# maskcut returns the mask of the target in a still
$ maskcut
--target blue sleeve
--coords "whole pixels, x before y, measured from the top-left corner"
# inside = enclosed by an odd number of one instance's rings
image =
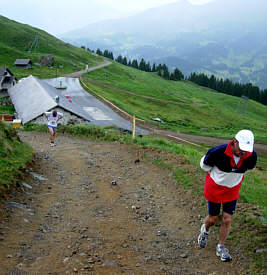
[[[253,150],[251,157],[249,158],[248,169],[249,170],[251,170],[255,168],[256,167],[257,157],[257,153],[254,151]]]
[[[224,153],[225,150],[227,146],[227,144],[223,144],[212,148],[208,150],[208,152],[206,154],[203,162],[207,165],[212,167],[215,166],[216,163],[220,157],[222,153]]]

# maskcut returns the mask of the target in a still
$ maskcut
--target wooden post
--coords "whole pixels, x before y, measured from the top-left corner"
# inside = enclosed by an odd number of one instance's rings
[[[135,116],[133,116],[133,125],[132,138],[135,138]]]

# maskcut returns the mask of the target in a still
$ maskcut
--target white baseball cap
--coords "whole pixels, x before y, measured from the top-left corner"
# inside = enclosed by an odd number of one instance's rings
[[[253,133],[249,130],[241,130],[236,134],[235,138],[239,143],[239,148],[244,151],[251,152],[253,151],[254,140],[254,136]]]

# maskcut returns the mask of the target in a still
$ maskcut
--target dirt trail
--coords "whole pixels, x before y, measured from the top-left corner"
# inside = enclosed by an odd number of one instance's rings
[[[247,261],[240,250],[234,247],[229,246],[234,260],[229,263],[223,263],[215,256],[216,234],[212,232],[207,249],[199,249],[196,241],[205,211],[191,193],[181,188],[169,170],[155,165],[149,159],[162,158],[168,162],[172,162],[184,167],[191,167],[182,156],[162,155],[155,150],[122,145],[118,143],[110,143],[94,142],[87,139],[57,135],[57,147],[49,148],[48,134],[23,132],[20,137],[34,148],[36,156],[36,162],[29,172],[43,175],[47,180],[39,180],[30,175],[24,180],[24,192],[17,191],[9,201],[8,216],[0,221],[0,274],[142,274],[247,274],[244,268]],[[21,204],[15,206],[14,201]]]
[[[65,75],[63,76],[68,77],[78,78],[82,75],[88,72],[102,68],[106,66],[108,66],[112,64],[112,62],[105,60],[104,61],[104,62],[99,65],[92,67],[88,67],[90,68],[86,69],[72,73]]]

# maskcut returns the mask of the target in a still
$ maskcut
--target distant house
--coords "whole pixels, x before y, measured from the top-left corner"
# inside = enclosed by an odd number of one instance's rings
[[[16,84],[16,79],[12,72],[6,67],[0,67],[0,91],[4,91],[8,90],[8,89]]]
[[[32,68],[32,61],[29,59],[17,59],[14,63],[14,65],[18,68],[27,69]]]
[[[62,95],[61,91],[52,86],[45,81],[43,81],[31,75],[26,78],[21,79],[17,84],[8,90],[9,95],[16,111],[18,115],[18,118],[22,120],[23,125],[28,122],[39,123],[47,123],[47,120],[43,117],[43,113],[52,109],[56,109],[64,114],[63,120],[59,121],[63,124],[66,124],[71,121],[77,121],[80,123],[86,124],[90,119],[88,112],[84,111],[83,107],[73,102],[70,103],[66,98],[66,97]]]

